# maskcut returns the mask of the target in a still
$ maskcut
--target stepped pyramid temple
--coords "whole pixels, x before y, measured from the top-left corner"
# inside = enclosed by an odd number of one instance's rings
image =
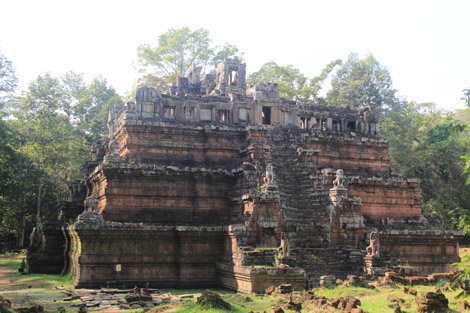
[[[462,237],[462,233],[431,229],[421,210],[421,194],[418,180],[396,176],[391,172],[387,141],[380,138],[379,113],[371,106],[358,111],[346,108],[293,102],[280,99],[278,84],[245,85],[246,65],[237,58],[218,63],[215,74],[200,75],[201,69],[191,66],[184,77],[179,77],[175,85],[164,95],[148,87],[137,89],[135,100],[124,107],[115,106],[108,114],[108,135],[92,147],[93,159],[82,166],[83,180],[71,182],[72,201],[62,203],[58,219],[45,224],[41,253],[29,253],[30,272],[61,272],[71,274],[76,287],[149,285],[159,287],[222,287],[245,292],[262,292],[269,286],[287,282],[299,289],[318,284],[320,276],[330,274],[340,277],[363,273],[370,233],[378,232],[381,258],[400,261],[416,268],[420,274],[449,271],[449,265],[458,260],[458,242]]]

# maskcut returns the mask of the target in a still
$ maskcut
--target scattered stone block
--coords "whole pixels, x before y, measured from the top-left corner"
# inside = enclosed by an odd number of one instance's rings
[[[392,308],[400,304],[397,302],[389,302],[387,306]]]
[[[305,296],[304,296],[306,300],[313,300],[315,297],[315,295],[313,291],[312,290],[308,290],[305,294]]]
[[[458,309],[461,311],[467,310],[470,309],[470,303],[466,300],[458,300],[456,304]]]
[[[283,285],[279,285],[278,289],[280,294],[287,294],[292,292],[292,285],[290,284],[281,284]]]
[[[394,313],[402,313],[402,311],[399,305],[398,305],[394,307]]]
[[[270,295],[275,292],[275,287],[271,285],[270,287],[269,285],[268,289],[267,287],[265,291],[267,295]]]
[[[275,306],[277,307],[272,307],[270,312],[273,313],[284,313],[284,311],[281,307]]]
[[[447,298],[446,298],[444,294],[432,292],[423,292],[422,294],[423,300],[422,298],[419,302],[418,311],[421,312],[428,312],[441,311],[448,308],[448,304],[449,302]]]

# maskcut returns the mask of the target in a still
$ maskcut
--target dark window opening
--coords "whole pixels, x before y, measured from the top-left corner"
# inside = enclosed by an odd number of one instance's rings
[[[356,130],[356,122],[354,121],[350,121],[348,122],[347,123],[347,130],[348,128],[351,132],[355,132]]]
[[[332,126],[332,130],[335,132],[342,132],[342,125],[341,120],[333,120]]]
[[[164,106],[164,118],[175,118],[175,106]]]
[[[184,118],[191,121],[194,120],[195,116],[195,108],[193,107],[184,107]]]
[[[218,110],[218,121],[221,123],[228,123],[230,122],[229,117],[229,110]]]
[[[347,223],[342,223],[342,228],[343,230],[347,229]]]
[[[264,107],[263,105],[262,112],[262,124],[266,125],[270,125],[271,123],[271,107]]]
[[[309,129],[310,125],[310,118],[301,118],[301,128],[304,129]]]

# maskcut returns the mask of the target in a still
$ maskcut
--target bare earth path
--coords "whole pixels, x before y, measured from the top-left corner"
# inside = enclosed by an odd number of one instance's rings
[[[45,275],[22,275],[16,270],[21,263],[21,259],[25,257],[24,255],[18,255],[14,256],[0,256],[0,295],[5,298],[11,301],[13,308],[24,307],[29,307],[35,305],[42,305],[48,311],[56,311],[59,306],[64,306],[62,300],[64,297],[63,291],[59,289],[61,285],[57,286],[57,282]]]

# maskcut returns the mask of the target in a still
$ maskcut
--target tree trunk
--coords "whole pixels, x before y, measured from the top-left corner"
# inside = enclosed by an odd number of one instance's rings
[[[42,184],[42,179],[41,177],[40,182],[38,188],[37,208],[36,221],[36,226],[38,231],[40,231],[41,217],[41,202]]]
[[[36,228],[38,232],[39,236],[40,239],[42,234],[40,225],[41,223],[41,208],[42,180],[42,175],[39,180],[38,190],[37,201],[37,205],[36,224]],[[42,170],[43,166],[43,151],[41,147],[40,152],[40,162],[39,169]]]
[[[20,217],[19,225],[18,229],[17,242],[17,246],[18,248],[22,248],[24,247],[25,229],[26,223],[26,219],[25,212],[21,212]]]

